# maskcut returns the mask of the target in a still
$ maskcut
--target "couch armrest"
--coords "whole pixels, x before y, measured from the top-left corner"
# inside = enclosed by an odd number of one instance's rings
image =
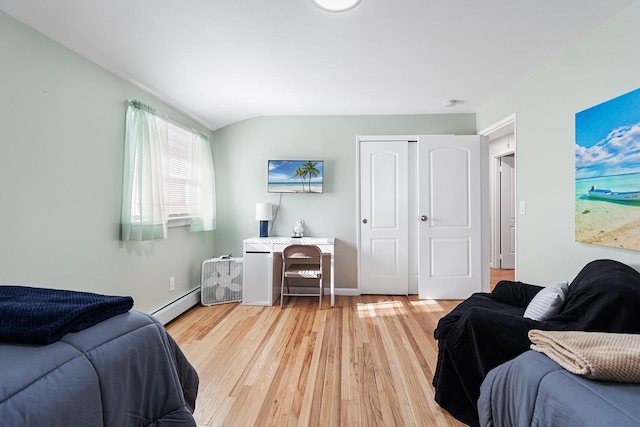
[[[529,303],[533,298],[543,287],[535,285],[528,284],[521,282],[516,282],[507,280],[499,281],[492,292],[493,297],[497,300],[503,303],[523,308],[526,308]]]

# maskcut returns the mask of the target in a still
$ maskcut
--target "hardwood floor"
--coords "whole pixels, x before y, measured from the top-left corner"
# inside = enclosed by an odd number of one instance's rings
[[[464,426],[435,404],[431,383],[437,356],[437,344],[432,334],[438,320],[456,306],[460,301],[418,300],[416,296],[336,296],[336,307],[318,310],[316,298],[291,298],[284,308],[251,306],[234,303],[206,307],[197,306],[166,326],[200,375],[200,385],[195,416],[198,426],[452,426]]]
[[[500,280],[509,280],[514,281],[515,270],[511,269],[490,269],[490,287],[491,291]]]

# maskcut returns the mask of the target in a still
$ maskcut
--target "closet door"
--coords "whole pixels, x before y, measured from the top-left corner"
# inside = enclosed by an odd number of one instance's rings
[[[482,209],[481,136],[448,136],[422,136],[418,138],[418,202],[420,215],[419,240],[419,299],[463,299],[482,289]]]
[[[362,294],[404,295],[408,294],[408,261],[409,257],[408,230],[408,141],[361,141],[359,146],[360,214],[359,223],[360,229],[359,252],[359,289]]]
[[[488,259],[484,268],[482,249],[483,206],[482,201],[482,140],[480,136],[433,136],[407,137],[402,140],[385,140],[381,137],[365,137],[370,139],[359,139],[359,162],[358,189],[359,193],[358,288],[361,294],[401,295],[417,292],[420,299],[463,299],[488,287]]]

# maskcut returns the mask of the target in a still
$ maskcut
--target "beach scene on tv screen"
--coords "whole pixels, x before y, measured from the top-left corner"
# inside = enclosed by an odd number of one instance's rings
[[[323,174],[324,170],[323,161],[311,160],[297,161],[299,160],[269,160],[268,165],[268,192],[285,193],[323,193]]]

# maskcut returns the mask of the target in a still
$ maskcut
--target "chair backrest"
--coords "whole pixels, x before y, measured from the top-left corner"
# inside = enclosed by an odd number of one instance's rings
[[[322,251],[316,245],[301,245],[295,244],[285,247],[282,253],[285,268],[292,262],[300,262],[306,264],[315,264],[322,267]]]

